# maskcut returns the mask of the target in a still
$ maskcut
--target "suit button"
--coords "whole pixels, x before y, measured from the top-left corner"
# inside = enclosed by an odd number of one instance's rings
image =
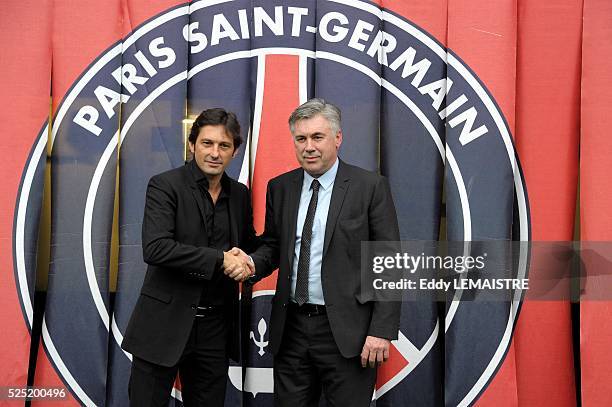
[[[285,302],[282,306],[284,307],[282,308],[286,308],[288,304],[286,303]]]
[[[190,308],[191,306],[191,309],[195,310],[196,309],[196,305],[195,304],[191,304]]]

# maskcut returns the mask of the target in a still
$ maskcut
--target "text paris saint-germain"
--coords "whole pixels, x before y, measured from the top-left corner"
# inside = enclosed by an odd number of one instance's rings
[[[350,18],[342,12],[332,11],[322,14],[314,26],[304,23],[306,16],[317,14],[305,7],[277,6],[269,10],[262,7],[255,7],[251,10],[241,9],[230,15],[220,13],[213,15],[211,24],[205,26],[199,21],[192,21],[182,27],[182,37],[188,43],[190,55],[199,54],[231,42],[269,36],[293,38],[297,39],[303,36],[315,36],[319,39],[330,44],[336,44],[351,52],[358,51],[394,72],[401,72],[401,78],[406,80],[422,95],[431,99],[431,105],[442,120],[447,120],[447,125],[453,128],[460,126],[459,143],[465,145],[488,133],[487,125],[476,126],[478,110],[464,93],[443,103],[453,85],[453,79],[446,77],[436,77],[429,70],[433,63],[426,57],[418,56],[415,47],[403,45],[406,39],[400,41],[393,35],[378,29],[380,19],[371,15],[371,21]],[[116,114],[118,104],[127,102],[135,93],[144,88],[147,81],[175,64],[177,60],[177,51],[169,46],[166,38],[161,36],[151,40],[147,46],[134,50],[135,63],[125,63],[112,72],[112,79],[127,92],[121,93],[100,84],[94,92],[97,103],[82,106],[73,119],[75,123],[98,137],[102,131],[101,114],[110,119]],[[312,51],[314,58],[322,51]],[[434,76],[426,82],[425,77]],[[388,15],[383,11],[383,18]]]

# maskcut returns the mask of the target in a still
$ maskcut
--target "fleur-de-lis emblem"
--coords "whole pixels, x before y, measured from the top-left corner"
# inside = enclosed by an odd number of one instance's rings
[[[268,346],[268,341],[264,341],[264,336],[267,330],[267,325],[264,319],[265,318],[261,318],[258,324],[259,339],[258,340],[253,332],[254,331],[250,331],[250,339],[252,339],[257,347],[260,347],[258,352],[261,357],[265,354],[264,348]]]

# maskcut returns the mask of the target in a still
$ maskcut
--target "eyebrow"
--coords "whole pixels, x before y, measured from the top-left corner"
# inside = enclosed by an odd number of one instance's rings
[[[321,132],[314,132],[316,133],[308,134],[309,135],[302,134],[298,134],[294,137],[302,137],[315,136],[320,135],[324,136],[325,134]]]
[[[218,141],[212,140],[214,139],[206,138],[202,138],[201,141],[204,142],[210,142],[215,143],[215,142],[219,144],[231,144],[231,142],[226,140]]]

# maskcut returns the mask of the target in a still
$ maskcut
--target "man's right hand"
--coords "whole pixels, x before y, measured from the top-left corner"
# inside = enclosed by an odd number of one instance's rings
[[[235,247],[230,250],[230,253],[238,257],[243,260],[248,268],[249,276],[255,274],[255,265],[253,262],[252,258],[248,255],[241,249],[237,247]]]
[[[224,252],[224,257],[223,268],[226,275],[238,282],[242,282],[243,281],[253,274],[254,266],[249,257],[241,250],[237,248],[234,248],[228,252]]]

